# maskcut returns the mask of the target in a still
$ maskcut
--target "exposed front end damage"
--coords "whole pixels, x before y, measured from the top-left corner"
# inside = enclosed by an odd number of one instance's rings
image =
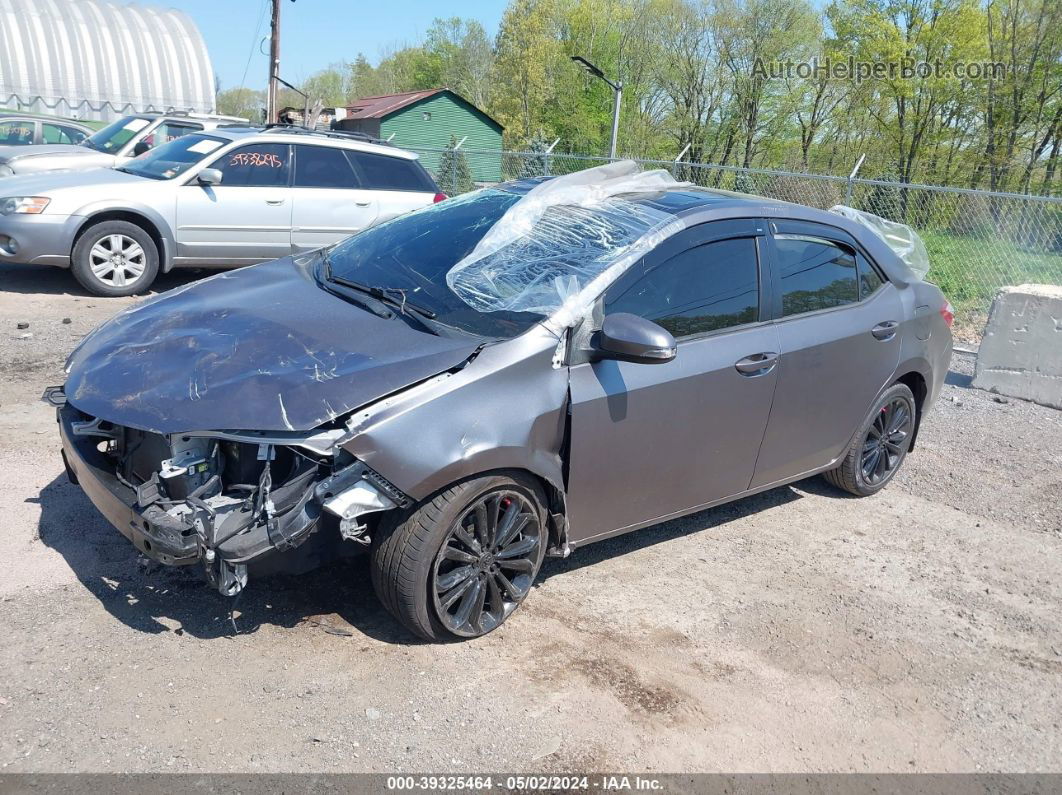
[[[274,558],[276,554],[315,544],[330,545],[344,539],[363,546],[369,542],[367,514],[410,506],[411,498],[336,444],[347,432],[342,428],[301,433],[216,432],[160,434],[118,425],[85,414],[65,401],[61,392],[53,387],[46,397],[57,406],[65,463],[71,480],[80,485],[99,510],[147,557],[170,566],[202,564],[208,580],[224,595],[237,595],[246,586],[249,570]]]

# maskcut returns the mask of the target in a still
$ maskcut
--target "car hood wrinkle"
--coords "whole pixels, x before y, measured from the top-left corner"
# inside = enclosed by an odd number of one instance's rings
[[[301,431],[311,429],[373,401],[464,363],[483,341],[440,337],[416,330],[398,318],[380,318],[321,289],[310,276],[306,264],[289,258],[222,274],[153,298],[117,315],[86,338],[68,359],[67,399],[80,411],[112,422],[159,433],[212,430]]]

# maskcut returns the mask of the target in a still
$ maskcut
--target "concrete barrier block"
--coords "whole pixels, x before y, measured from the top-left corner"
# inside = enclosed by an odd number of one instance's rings
[[[980,388],[1062,409],[1062,286],[1025,284],[1019,286],[1002,288],[994,300],[982,342],[979,349],[973,385]]]

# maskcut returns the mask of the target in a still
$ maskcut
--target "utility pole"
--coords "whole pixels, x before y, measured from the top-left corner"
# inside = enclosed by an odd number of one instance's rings
[[[278,100],[278,85],[280,54],[280,8],[281,0],[272,0],[272,11],[269,77],[267,92],[267,123],[277,123],[279,115]]]

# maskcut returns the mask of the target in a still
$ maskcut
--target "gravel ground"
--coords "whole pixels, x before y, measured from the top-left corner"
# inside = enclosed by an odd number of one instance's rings
[[[549,561],[530,601],[499,631],[474,643],[418,644],[382,611],[373,597],[365,559],[351,560],[306,576],[255,581],[239,603],[234,635],[226,603],[188,570],[167,570],[144,561],[62,475],[53,412],[37,400],[44,386],[62,382],[62,360],[79,338],[130,300],[87,298],[62,271],[0,266],[0,667],[0,770],[18,771],[733,771],[1062,771],[1062,412],[970,389],[973,358],[956,356],[945,392],[925,424],[916,450],[893,485],[871,499],[848,499],[816,478],[580,550],[566,561]],[[190,280],[183,274],[163,280],[164,289]]]

